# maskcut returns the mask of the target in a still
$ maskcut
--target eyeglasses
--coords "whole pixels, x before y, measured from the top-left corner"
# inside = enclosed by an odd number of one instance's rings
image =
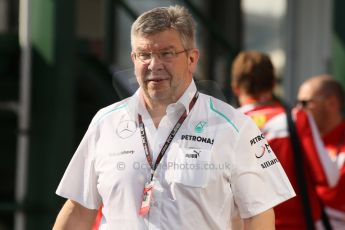
[[[315,97],[317,98],[312,98],[308,100],[298,100],[296,104],[297,105],[301,106],[303,108],[309,107],[307,106],[311,103],[317,102],[321,102],[323,99],[323,97]]]
[[[307,107],[309,103],[313,101],[313,99],[309,99],[311,100],[298,100],[296,103],[296,105],[303,107],[301,108],[306,108]]]
[[[171,62],[175,57],[176,59],[177,55],[188,51],[192,49],[186,49],[177,52],[173,50],[164,50],[157,52],[142,52],[134,53],[135,57],[137,58],[145,64],[149,64],[151,61],[153,57],[153,55],[156,55],[159,59],[160,60],[164,62]]]
[[[297,101],[296,105],[299,106],[303,107],[301,108],[307,108],[311,102],[312,103],[318,102],[318,103],[325,100],[325,96],[321,95],[319,95],[317,96],[307,100],[297,100]]]

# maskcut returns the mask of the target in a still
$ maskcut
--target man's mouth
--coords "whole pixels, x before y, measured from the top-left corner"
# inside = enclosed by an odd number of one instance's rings
[[[158,83],[164,81],[169,79],[165,77],[150,77],[152,78],[148,77],[150,78],[146,79],[147,82],[151,82]]]
[[[146,82],[159,83],[163,82],[164,81],[169,80],[169,76],[166,74],[154,74],[150,73],[152,74],[147,75]]]
[[[154,82],[158,82],[156,83],[163,81],[167,79],[151,79],[147,81]]]

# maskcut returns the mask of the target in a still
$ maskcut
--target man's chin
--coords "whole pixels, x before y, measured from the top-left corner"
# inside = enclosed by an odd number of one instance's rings
[[[169,101],[171,99],[171,95],[166,91],[168,90],[159,90],[161,91],[157,91],[149,93],[149,95],[152,101],[161,102]]]

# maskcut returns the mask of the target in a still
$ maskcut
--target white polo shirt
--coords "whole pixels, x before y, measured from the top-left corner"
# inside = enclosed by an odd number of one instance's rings
[[[189,104],[196,91],[196,87],[193,81],[181,98],[175,103],[168,106],[167,112],[156,129],[143,103],[140,89],[131,97],[102,109],[96,114],[72,159],[57,189],[57,195],[73,200],[90,209],[98,209],[100,204],[104,204],[102,221],[100,229],[213,229],[231,229],[231,218],[239,215],[243,218],[248,218],[258,214],[296,195],[295,194],[279,162],[263,136],[252,120],[229,105],[213,97],[200,93],[194,107],[189,111]],[[161,161],[154,176],[153,197],[150,211],[144,218],[139,215],[144,185],[150,178],[150,168],[145,155],[138,125],[138,112],[142,115],[151,153],[155,161],[171,130],[186,107],[188,116],[174,138]]]

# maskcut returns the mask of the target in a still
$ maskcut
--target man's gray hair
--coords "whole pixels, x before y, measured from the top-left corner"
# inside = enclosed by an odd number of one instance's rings
[[[178,5],[174,6],[164,7],[158,7],[144,13],[138,17],[132,25],[131,30],[131,40],[132,50],[134,47],[134,38],[137,36],[144,36],[151,35],[168,30],[172,29],[177,31],[180,35],[181,41],[185,49],[195,48],[195,34],[196,26],[194,21],[191,15],[186,8]]]

